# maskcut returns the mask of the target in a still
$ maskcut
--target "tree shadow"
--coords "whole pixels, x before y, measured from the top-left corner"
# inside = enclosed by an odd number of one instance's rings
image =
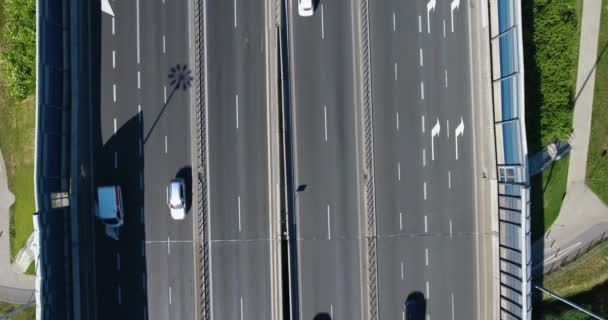
[[[525,88],[525,119],[528,154],[533,154],[542,150],[541,117],[541,109],[544,99],[540,86],[541,78],[539,66],[536,63],[537,48],[533,36],[535,32],[534,21],[535,17],[534,12],[535,0],[521,1],[522,23],[522,37],[524,50]],[[530,176],[531,228],[531,243],[534,244],[536,239],[542,239],[544,232],[544,207],[543,196],[544,188],[543,183],[542,172],[534,176]],[[542,263],[544,256],[544,242],[538,242],[537,246],[531,245],[532,250],[531,254],[532,266]],[[536,301],[543,296],[533,290],[532,295],[532,300]],[[542,267],[541,271],[536,274],[536,280],[542,282],[543,278]]]
[[[593,287],[590,290],[578,293],[572,296],[564,297],[567,299],[601,316],[608,316],[608,281],[604,281],[604,282]],[[589,319],[589,317],[580,312],[574,312],[573,308],[557,300],[548,300],[546,301],[538,300],[533,309],[533,319]],[[568,312],[567,316],[563,314]],[[535,290],[533,290],[539,292],[541,291]]]

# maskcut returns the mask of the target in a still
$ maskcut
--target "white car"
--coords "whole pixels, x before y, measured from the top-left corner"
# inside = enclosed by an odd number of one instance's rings
[[[167,203],[170,209],[171,217],[175,220],[181,220],[185,219],[186,211],[185,184],[183,179],[179,178],[174,178],[176,179],[171,180],[168,186],[166,191]]]
[[[305,17],[313,16],[314,10],[313,0],[298,0],[298,12],[300,16]]]

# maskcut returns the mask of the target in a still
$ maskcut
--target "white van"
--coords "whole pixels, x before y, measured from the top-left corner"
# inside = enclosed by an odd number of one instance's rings
[[[118,240],[118,230],[124,223],[124,214],[123,199],[120,186],[114,185],[112,186],[101,186],[97,188],[97,200],[96,217],[106,226],[106,234],[112,238]]]

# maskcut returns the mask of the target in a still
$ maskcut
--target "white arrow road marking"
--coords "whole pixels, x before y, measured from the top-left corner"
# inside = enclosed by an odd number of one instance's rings
[[[453,19],[454,11],[455,9],[459,9],[460,1],[461,0],[452,0],[451,5],[451,31],[454,32],[454,24]]]
[[[428,32],[430,35],[430,11],[433,10],[434,12],[436,4],[436,0],[429,0],[427,4],[427,20]]]
[[[440,123],[437,117],[437,121],[436,123],[432,129],[432,160],[434,160],[434,140],[435,136],[438,136],[440,132]]]
[[[102,12],[106,13],[112,16],[114,16],[114,13],[109,2],[109,0],[102,0],[101,2],[101,6]]]
[[[462,117],[461,116],[461,121],[460,123],[455,130],[455,140],[456,142],[455,147],[455,151],[456,159],[458,159],[458,136],[462,136],[464,131],[464,125]]]

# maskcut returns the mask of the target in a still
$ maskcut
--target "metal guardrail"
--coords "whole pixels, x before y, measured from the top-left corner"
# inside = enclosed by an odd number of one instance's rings
[[[207,112],[206,103],[205,62],[206,52],[205,25],[206,9],[204,0],[193,0],[194,7],[195,71],[195,97],[196,119],[197,173],[198,171],[197,189],[198,213],[197,211],[198,231],[201,236],[199,247],[199,280],[200,294],[198,303],[201,303],[200,314],[196,316],[206,320],[211,319],[210,291],[209,252],[210,240],[208,237],[208,198],[207,187],[208,189],[207,162]]]
[[[496,149],[496,159],[498,182],[499,258],[500,292],[500,319],[531,319],[531,262],[530,235],[530,192],[527,157],[527,148],[525,126],[523,48],[522,40],[521,3],[517,0],[489,0],[491,24],[490,26],[492,71],[492,84]]]
[[[364,192],[365,194],[364,204],[366,212],[367,230],[366,234],[367,250],[368,303],[369,320],[374,320],[378,319],[378,299],[377,276],[377,249],[376,226],[375,197],[374,164],[373,131],[373,118],[372,95],[371,72],[370,42],[369,35],[369,0],[360,0],[360,31],[361,41],[360,46],[361,72],[360,76],[362,93],[361,99],[362,107],[363,137],[365,172],[364,178],[365,182]]]

